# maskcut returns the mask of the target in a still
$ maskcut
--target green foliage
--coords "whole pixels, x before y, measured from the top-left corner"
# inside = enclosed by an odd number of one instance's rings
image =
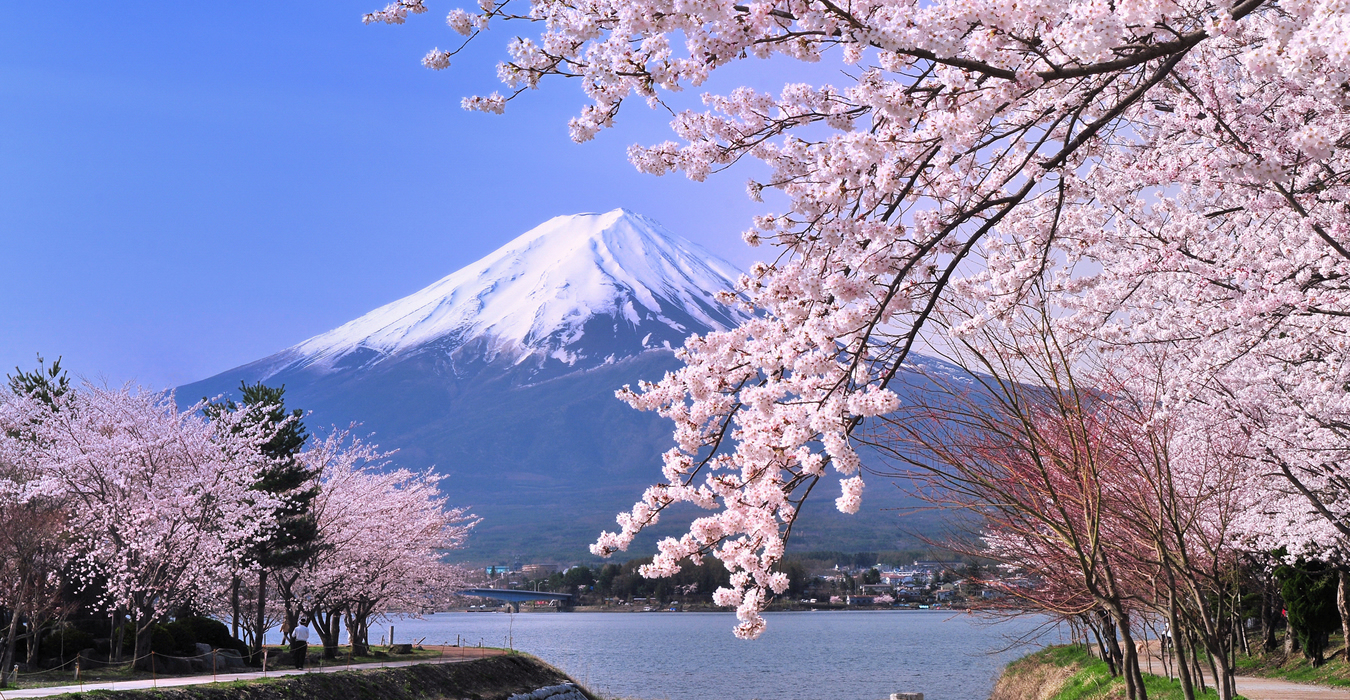
[[[243,642],[231,637],[228,626],[218,621],[207,617],[195,616],[180,618],[173,623],[176,636],[180,636],[177,630],[182,629],[186,635],[190,636],[192,643],[200,643],[207,644],[214,648],[235,649],[246,654],[247,648]]]
[[[303,411],[297,408],[287,413],[284,403],[285,386],[269,387],[259,382],[251,385],[241,382],[240,389],[243,407],[229,400],[219,404],[208,404],[203,411],[213,420],[227,412],[247,410],[245,423],[250,426],[264,425],[273,432],[272,437],[259,448],[260,453],[271,460],[271,465],[259,473],[253,486],[256,490],[283,497],[283,503],[276,512],[277,523],[266,538],[251,545],[245,553],[248,559],[268,570],[297,565],[313,556],[318,540],[317,521],[311,516],[311,503],[318,493],[317,475],[306,468],[296,458],[308,439],[308,433],[302,421]]]
[[[562,585],[569,587],[588,587],[595,584],[595,579],[593,573],[589,567],[583,566],[576,566],[569,569],[562,574]]]
[[[181,649],[178,641],[167,626],[156,624],[141,634],[151,634],[150,650],[154,653],[161,655],[181,655]],[[127,623],[123,625],[124,631],[122,653],[129,658],[135,655],[136,630],[133,625]]]
[[[15,368],[16,374],[7,376],[9,387],[14,393],[35,398],[52,407],[57,399],[70,391],[70,383],[66,372],[60,367],[61,357],[54,361],[51,367],[47,368],[41,355],[37,355],[38,368],[30,372],[25,372],[19,368]]]
[[[1083,645],[1058,645],[1041,650],[1011,663],[1005,670],[1004,674],[1013,675],[1032,673],[1039,666],[1052,666],[1060,668],[1070,668],[1075,671],[1062,683],[1052,700],[1105,700],[1109,698],[1124,697],[1124,679],[1119,677],[1112,677],[1106,663],[1090,655]],[[1182,700],[1184,696],[1178,681],[1144,673],[1144,682],[1149,700]],[[1217,698],[1217,693],[1211,688],[1202,694],[1197,687],[1196,698]]]
[[[612,570],[610,564],[602,569],[598,589],[602,594],[619,598],[644,597],[666,601],[685,595],[682,591],[693,590],[700,596],[706,596],[719,587],[730,586],[730,577],[724,565],[717,559],[708,556],[701,565],[683,564],[680,572],[671,577],[658,579],[643,578],[638,571],[641,566],[651,562],[651,557],[630,560]]]
[[[93,648],[95,635],[71,626],[65,626],[49,633],[43,640],[41,650],[46,654],[70,657],[85,649]]]
[[[602,566],[596,578],[596,585],[599,590],[606,593],[612,590],[614,580],[621,574],[623,568],[618,564],[610,563]]]
[[[1320,665],[1327,645],[1329,634],[1341,625],[1336,603],[1337,573],[1322,563],[1301,561],[1292,566],[1280,566],[1275,571],[1275,575],[1281,586],[1281,594],[1286,604],[1289,622],[1305,652],[1315,665]]]
[[[862,574],[861,581],[862,584],[866,585],[881,584],[881,573],[875,566]]]
[[[792,598],[800,597],[805,591],[811,580],[811,573],[802,562],[794,560],[785,560],[779,562],[776,569],[786,574],[789,582],[787,595]]]
[[[1254,646],[1253,651],[1259,652],[1253,656],[1238,656],[1236,666],[1242,674],[1270,678],[1276,678],[1299,683],[1345,687],[1350,687],[1350,664],[1335,656],[1329,657],[1319,666],[1314,666],[1310,660],[1301,655],[1285,655],[1282,651],[1260,652],[1259,648]],[[1339,635],[1332,635],[1331,647],[1340,646]]]
[[[173,653],[184,656],[189,656],[195,654],[195,644],[199,641],[193,629],[179,621],[173,621],[164,625],[165,630],[173,637],[176,646]]]

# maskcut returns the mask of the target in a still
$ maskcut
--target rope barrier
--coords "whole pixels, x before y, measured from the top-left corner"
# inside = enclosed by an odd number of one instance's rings
[[[133,666],[139,661],[156,656],[164,658],[183,660],[206,659],[210,656],[213,661],[217,658],[218,649],[213,649],[211,652],[186,656],[168,654],[152,651],[147,655],[135,657],[128,661],[112,662],[113,661],[103,662],[93,659],[98,663],[103,664],[102,668],[121,668]],[[81,657],[77,656],[54,667],[40,670],[27,672],[13,671],[14,677],[29,677],[50,674],[72,665],[78,667]],[[15,669],[19,668],[16,663]]]
[[[98,670],[133,671],[139,662],[149,659],[152,686],[157,688],[158,668],[155,657],[188,661],[210,659],[212,683],[219,682],[221,649],[213,649],[208,653],[185,656],[160,653],[152,650],[148,654],[117,662],[86,659],[95,663]],[[85,657],[77,656],[51,668],[30,672],[20,672],[18,663],[9,672],[0,674],[12,679],[13,684],[17,686],[20,678],[30,679],[40,676],[51,676],[68,667],[73,667],[73,681],[78,682],[83,693],[87,672],[93,670],[83,668],[81,662]],[[456,650],[455,659],[462,660],[467,657],[467,649],[462,634],[456,636],[455,646]],[[447,663],[446,648],[450,644],[447,638],[436,658],[421,659],[421,663]],[[270,649],[264,646],[262,672],[264,678],[269,677]],[[349,644],[346,665],[349,670],[354,664],[354,647]],[[91,681],[108,683],[108,688],[113,690],[118,679],[110,678],[105,681]],[[380,667],[387,667],[388,656],[379,658]],[[419,646],[426,641],[426,637],[422,637],[413,644]],[[239,669],[238,673],[250,673],[246,666]],[[481,651],[485,640],[480,639],[477,645]],[[320,657],[319,668],[322,673],[324,658]],[[0,700],[7,700],[1,690]],[[306,672],[313,672],[312,668],[306,668]]]

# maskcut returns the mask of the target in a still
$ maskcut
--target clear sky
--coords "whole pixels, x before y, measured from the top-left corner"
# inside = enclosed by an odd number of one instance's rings
[[[33,366],[35,354],[62,356],[71,372],[112,383],[135,381],[157,388],[181,385],[270,354],[430,284],[554,215],[629,207],[743,266],[756,257],[738,236],[761,206],[746,200],[743,185],[750,171],[729,172],[699,185],[678,175],[658,178],[637,173],[624,158],[627,145],[671,139],[666,117],[635,101],[620,116],[620,126],[581,146],[567,139],[566,120],[584,101],[577,85],[560,83],[522,97],[502,117],[461,111],[459,98],[498,89],[494,68],[516,28],[488,33],[447,71],[429,72],[418,61],[432,46],[451,47],[458,38],[441,20],[458,2],[427,2],[432,11],[401,27],[361,25],[361,13],[382,7],[382,0],[285,2],[29,4],[0,24],[0,373]]]

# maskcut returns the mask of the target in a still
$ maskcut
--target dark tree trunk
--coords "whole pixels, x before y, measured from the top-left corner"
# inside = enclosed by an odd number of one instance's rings
[[[1123,675],[1123,669],[1121,663],[1123,658],[1117,636],[1116,625],[1105,610],[1098,612],[1102,623],[1102,637],[1106,643],[1106,659],[1112,677]]]
[[[263,645],[265,618],[266,594],[266,570],[260,568],[258,574],[259,578],[257,592],[257,607],[255,619],[255,626],[256,633],[254,643],[254,650],[255,656],[261,656]]]
[[[1184,655],[1178,642],[1180,635],[1179,617],[1177,613],[1175,597],[1175,591],[1169,591],[1168,610],[1168,620],[1169,636],[1163,643],[1171,646],[1170,650],[1165,649],[1160,652],[1160,656],[1175,654],[1177,675],[1182,689],[1184,700],[1195,700],[1195,688]]]
[[[239,621],[241,614],[240,587],[241,583],[239,575],[232,578],[231,590],[232,620],[231,629],[231,636],[236,639],[239,639]]]
[[[1279,607],[1277,597],[1274,592],[1271,579],[1268,575],[1263,583],[1262,602],[1263,647],[1266,652],[1275,651],[1278,647],[1276,631],[1279,620]]]
[[[1342,652],[1342,657],[1345,661],[1350,662],[1350,591],[1346,590],[1350,587],[1350,572],[1343,570],[1338,572],[1337,605],[1340,617],[1345,646]]]
[[[1139,666],[1138,650],[1133,638],[1130,619],[1125,610],[1117,605],[1111,612],[1122,643],[1117,646],[1114,633],[1112,637],[1112,643],[1120,661],[1120,667],[1126,683],[1127,697],[1131,700],[1147,700],[1147,693]]]
[[[322,611],[316,610],[311,612],[311,618],[315,625],[317,633],[323,645],[323,659],[336,659],[340,636],[340,625],[341,615],[340,611]]]
[[[1195,639],[1193,634],[1187,633],[1187,646],[1190,652],[1192,666],[1194,677],[1199,682],[1200,690],[1202,695],[1208,691],[1199,657],[1199,646]]]
[[[110,656],[116,663],[122,660],[123,647],[125,640],[125,627],[124,620],[119,607],[112,618],[113,622],[113,627]]]
[[[31,667],[35,667],[38,661],[40,652],[41,628],[46,623],[39,623],[35,620],[30,620],[26,662]]]
[[[13,662],[15,646],[17,639],[17,630],[19,618],[18,612],[11,609],[3,654],[0,654],[0,687],[7,687],[8,674]]]

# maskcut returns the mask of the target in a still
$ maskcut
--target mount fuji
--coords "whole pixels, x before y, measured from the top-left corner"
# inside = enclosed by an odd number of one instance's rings
[[[299,368],[321,375],[353,370],[365,371],[418,354],[433,353],[447,358],[456,377],[499,362],[524,367],[531,378],[588,368],[630,357],[650,349],[678,347],[688,335],[732,327],[742,317],[713,299],[716,292],[734,287],[735,268],[692,243],[675,237],[656,222],[620,208],[604,214],[584,214],[556,217],[529,231],[484,258],[415,293],[258,363],[276,374]]]
[[[563,561],[590,559],[586,546],[659,477],[660,455],[671,445],[670,424],[654,414],[635,411],[613,397],[615,388],[657,378],[679,366],[672,351],[690,335],[734,327],[745,315],[717,301],[716,293],[733,288],[736,268],[640,214],[619,210],[556,217],[515,238],[496,251],[417,292],[275,354],[178,389],[179,402],[236,393],[241,381],[285,385],[287,405],[313,411],[306,422],[312,431],[358,423],[356,433],[396,452],[393,462],[411,468],[433,467],[451,477],[442,483],[454,505],[467,505],[484,518],[463,554],[471,560],[491,563],[519,557]],[[903,536],[895,514],[880,512],[892,499],[883,499],[874,513],[843,517],[825,507],[793,537],[800,548],[845,550],[895,550]],[[635,544],[654,551],[655,535],[674,534],[694,513],[665,519],[654,535]]]

